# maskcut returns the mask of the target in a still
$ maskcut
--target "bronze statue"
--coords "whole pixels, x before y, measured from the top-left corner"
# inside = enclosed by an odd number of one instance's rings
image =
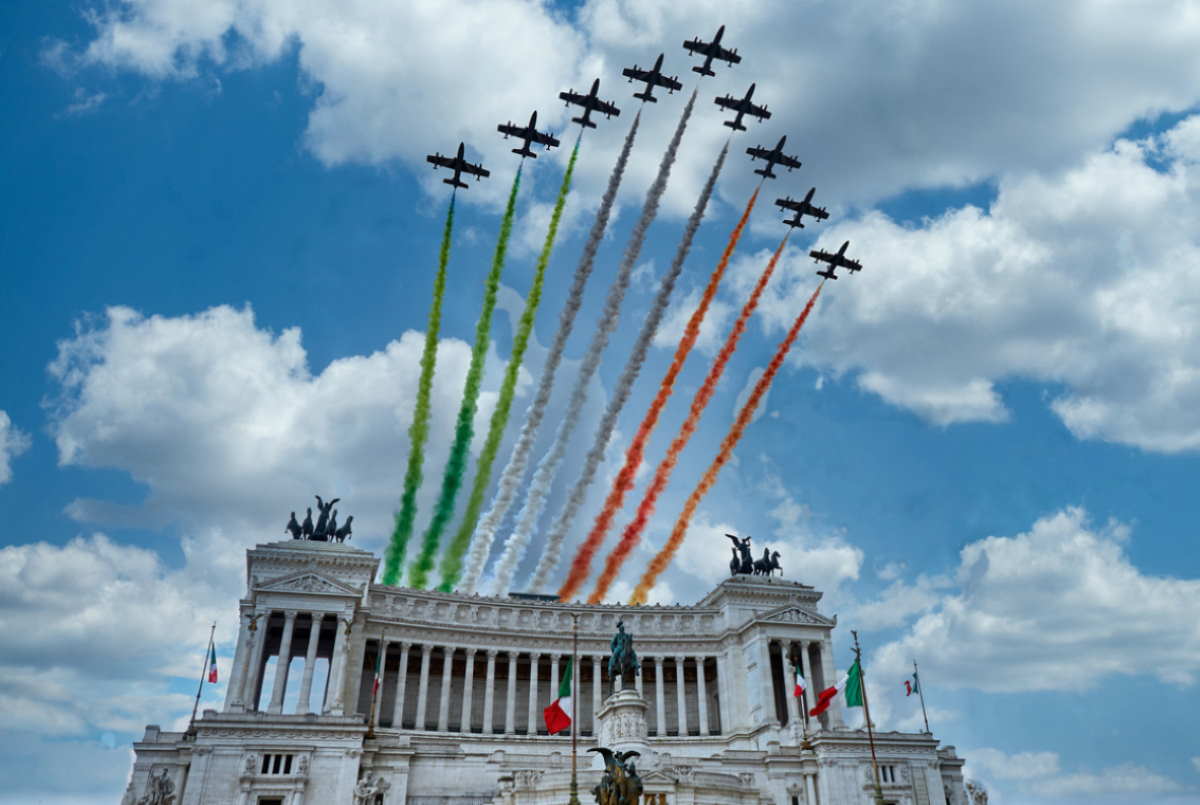
[[[292,511],[289,521],[285,527],[285,531],[291,534],[293,539],[300,539],[302,531],[300,524],[296,521],[295,511]]]
[[[332,542],[336,533],[338,527],[337,520],[337,510],[335,509],[332,513],[326,528],[326,536],[327,540]]]
[[[138,801],[138,805],[172,805],[175,801],[175,785],[168,777],[168,770],[164,768],[158,776],[152,774],[147,781],[146,791],[142,798]]]
[[[779,570],[782,576],[782,569],[779,562],[780,554],[777,550],[773,552],[764,547],[764,554],[762,558],[754,562],[754,575],[773,575],[775,570]]]
[[[314,529],[311,511],[311,507],[307,507],[307,515],[301,526],[302,539],[311,539]]]
[[[600,753],[604,759],[605,771],[599,784],[592,789],[597,805],[636,805],[643,794],[643,786],[633,761],[634,757],[640,756],[639,752],[633,750],[615,753],[604,747],[590,748],[588,751]]]
[[[731,575],[745,574],[748,575],[754,573],[754,561],[750,549],[751,537],[747,537],[740,539],[736,536],[731,534],[726,534],[727,537],[732,540],[736,556],[739,560],[735,569],[734,561],[730,563]]]
[[[312,538],[318,540],[323,540],[327,539],[329,517],[334,505],[341,499],[337,497],[325,504],[319,495],[315,495],[320,513],[318,519]]]
[[[617,633],[613,636],[610,646],[612,652],[608,665],[608,672],[613,681],[615,689],[618,676],[623,680],[625,673],[632,672],[635,676],[640,670],[640,665],[633,647],[632,636],[624,631],[623,621],[618,620]]]
[[[354,518],[351,514],[347,519],[343,526],[335,531],[334,536],[339,543],[343,543],[345,540],[349,539],[352,532],[351,525]]]

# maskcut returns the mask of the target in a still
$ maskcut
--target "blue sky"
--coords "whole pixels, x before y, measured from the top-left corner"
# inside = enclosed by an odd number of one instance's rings
[[[124,788],[129,743],[144,725],[186,719],[207,624],[216,619],[222,663],[230,653],[245,547],[278,537],[287,514],[315,491],[343,496],[359,546],[380,551],[401,486],[416,369],[446,194],[422,158],[464,140],[494,175],[461,195],[444,316],[428,477],[441,474],[503,198],[516,165],[494,125],[537,109],[552,130],[568,125],[556,92],[602,76],[602,92],[627,111],[586,137],[502,460],[528,401],[586,231],[634,105],[618,70],[666,51],[666,66],[692,87],[680,41],[726,24],[745,61],[701,88],[700,100],[571,453],[582,454],[708,168],[726,136],[710,97],[754,82],[775,116],[738,137],[665,322],[576,532],[586,527],[665,368],[681,325],[755,182],[743,148],[786,135],[805,167],[768,185],[648,453],[656,462],[782,228],[771,199],[815,186],[834,217],[796,234],[647,535],[661,540],[732,419],[738,400],[815,284],[806,248],[850,239],[866,270],[829,285],[763,408],[692,525],[687,549],[663,578],[659,600],[695,601],[726,573],[725,529],[779,546],[788,576],[827,590],[826,609],[864,637],[879,722],[913,730],[920,716],[900,686],[913,655],[922,663],[935,733],[958,747],[998,803],[1184,803],[1200,798],[1200,758],[1181,727],[1198,716],[1200,553],[1195,547],[1200,437],[1200,259],[1194,224],[1200,209],[1199,20],[1187,3],[1034,6],[763,4],[589,2],[558,7],[503,0],[419,12],[383,2],[313,4],[305,16],[274,0],[234,4],[143,1],[62,6],[20,1],[0,8],[0,144],[7,192],[0,196],[0,274],[8,324],[0,356],[0,508],[3,512],[0,700],[13,718],[0,738],[0,802],[109,803]],[[683,103],[677,94],[648,109],[552,404],[557,417],[646,188]],[[477,422],[487,422],[565,154],[557,150],[527,166]],[[553,514],[580,464],[571,460],[551,495]],[[53,775],[67,757],[79,773]],[[421,494],[421,525],[434,497]]]

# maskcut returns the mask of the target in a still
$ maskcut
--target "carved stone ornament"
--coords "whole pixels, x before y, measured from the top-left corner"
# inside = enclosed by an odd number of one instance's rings
[[[174,805],[176,799],[175,794],[175,784],[170,778],[167,768],[162,768],[157,776],[152,772],[148,779],[142,798],[138,801],[138,805]]]

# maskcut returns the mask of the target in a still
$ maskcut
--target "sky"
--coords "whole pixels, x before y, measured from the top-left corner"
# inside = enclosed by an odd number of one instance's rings
[[[730,133],[711,98],[755,87],[773,117],[737,135],[667,313],[568,542],[568,558],[591,522],[728,236],[758,180],[743,149],[782,137],[804,165],[765,186],[618,522],[623,526],[784,228],[772,200],[813,188],[832,217],[793,233],[762,301],[611,600],[625,600],[816,281],[807,250],[849,242],[864,270],[830,283],[650,601],[693,603],[728,574],[727,530],[779,550],[786,576],[824,590],[823,611],[838,614],[835,663],[850,665],[849,628],[860,631],[874,717],[881,729],[920,729],[920,710],[902,684],[917,659],[935,734],[962,754],[995,803],[1200,803],[1200,748],[1184,732],[1200,715],[1200,550],[1196,550],[1200,435],[1200,6],[1190,2],[736,2],[587,0],[573,3],[230,0],[84,0],[66,5],[17,0],[0,5],[1,298],[0,485],[0,803],[108,804],[124,790],[134,741],[146,724],[186,725],[211,623],[223,681],[228,677],[247,547],[281,538],[286,517],[321,493],[355,516],[352,545],[382,553],[401,491],[418,369],[447,194],[423,155],[465,146],[493,175],[459,193],[417,530],[427,522],[452,434],[501,213],[517,162],[495,124],[538,116],[565,144],[526,163],[485,368],[475,432],[486,429],[574,133],[557,92],[600,84],[623,113],[586,134],[500,458],[503,465],[532,395],[583,243],[636,105],[620,68],[663,60],[686,88],[647,106],[546,419],[557,423],[642,203],[696,77],[679,42],[726,28],[743,61],[703,83],[668,183],[542,522],[560,510],[709,169]],[[204,692],[202,707],[223,701],[224,681]],[[517,581],[533,571],[538,533]],[[543,427],[533,453],[539,458],[553,435]]]

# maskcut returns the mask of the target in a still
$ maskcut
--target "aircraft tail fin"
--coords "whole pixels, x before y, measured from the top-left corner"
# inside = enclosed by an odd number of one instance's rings
[[[572,122],[577,123],[586,128],[596,128],[596,124],[586,117],[576,117],[572,118]]]
[[[512,153],[519,155],[523,157],[530,157],[536,159],[537,155],[531,151],[527,144],[521,148],[517,149],[511,149]]]
[[[461,188],[467,188],[470,186],[465,183],[455,178],[444,178],[443,182],[454,187]]]
[[[657,103],[658,99],[655,97],[648,90],[643,93],[634,93],[633,97],[637,98],[645,102],[650,102]]]
[[[746,127],[739,122],[735,120],[736,121],[723,121],[723,125],[724,125],[738,131],[747,131]]]
[[[715,72],[707,67],[701,66],[693,66],[692,69],[694,72],[698,73],[703,76],[715,76]]]

